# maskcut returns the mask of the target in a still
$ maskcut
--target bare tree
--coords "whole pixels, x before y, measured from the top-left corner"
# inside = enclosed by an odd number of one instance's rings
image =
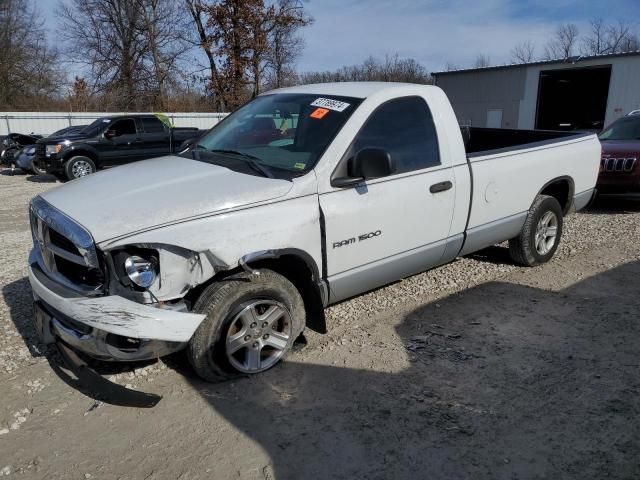
[[[602,18],[595,18],[590,21],[591,28],[588,33],[582,40],[581,51],[583,55],[593,55],[612,54],[637,50],[640,46],[637,35],[632,24],[625,20],[618,20],[615,24],[607,25]]]
[[[606,53],[608,48],[607,41],[607,28],[601,16],[590,20],[590,30],[584,37],[582,40],[581,51],[583,55],[598,55]]]
[[[300,0],[279,0],[274,25],[269,36],[269,48],[266,58],[269,79],[268,83],[270,87],[276,88],[295,83],[295,73],[294,66],[304,47],[304,40],[298,33],[300,29],[313,23],[313,19],[307,15]]]
[[[141,24],[146,42],[147,53],[146,68],[151,74],[147,78],[146,90],[148,94],[150,103],[162,110],[166,110],[168,101],[167,96],[168,83],[175,82],[179,74],[178,62],[187,50],[187,45],[181,34],[181,27],[184,20],[183,10],[180,5],[172,0],[134,0],[139,6],[141,18]]]
[[[308,72],[300,75],[299,79],[299,83],[304,84],[330,82],[355,81],[390,81],[427,84],[432,83],[431,78],[424,67],[413,59],[406,59],[400,58],[397,54],[393,56],[387,56],[381,61],[373,57],[367,58],[362,64],[343,67],[335,71],[315,72]]]
[[[57,53],[47,45],[43,19],[31,0],[0,0],[0,105],[15,108],[27,108],[39,105],[50,96],[58,92],[62,75],[56,70]]]
[[[69,101],[70,105],[72,111],[87,111],[89,103],[89,92],[87,83],[84,78],[76,76],[73,84],[71,93],[69,97]]]
[[[220,92],[222,88],[220,75],[217,62],[219,57],[217,48],[212,39],[208,28],[209,16],[209,6],[204,0],[185,0],[185,4],[195,27],[193,36],[188,33],[192,30],[187,27],[185,39],[198,48],[206,55],[208,65],[201,70],[208,70],[208,74],[206,75],[207,89],[214,94],[214,101],[217,109],[222,110],[224,106],[221,98],[215,97],[215,92]]]
[[[474,68],[482,68],[489,67],[491,63],[490,61],[490,57],[487,55],[483,54],[479,54],[476,58],[476,59],[473,65]]]
[[[634,34],[632,25],[628,22],[624,20],[618,20],[616,24],[608,26],[606,29],[606,49],[605,53],[620,53],[622,52],[636,49],[638,45],[638,37]]]
[[[558,26],[552,39],[546,44],[544,56],[545,60],[562,59],[566,59],[574,55],[579,33],[577,26],[574,24],[564,24]]]
[[[147,53],[147,42],[143,33],[142,22],[143,12],[138,3],[127,0],[67,0],[61,3],[58,13],[62,23],[61,34],[66,43],[68,61],[79,63],[89,69],[94,90],[111,95],[114,100],[114,108],[133,109],[141,91],[141,85],[147,79],[144,67],[144,58]]]
[[[208,87],[220,108],[231,109],[239,105],[249,98],[259,94],[270,71],[276,72],[277,82],[281,82],[294,57],[286,59],[287,53],[294,54],[287,41],[295,36],[297,29],[308,24],[311,20],[304,13],[302,4],[295,0],[281,0],[275,3],[258,0],[185,0],[187,8],[196,27],[197,37],[192,39],[192,43],[199,46],[207,56],[209,79]],[[300,49],[302,44],[298,43]]]
[[[165,108],[167,103],[166,89],[172,75],[176,74],[179,58],[187,48],[179,35],[181,18],[184,12],[171,0],[62,0],[58,12],[62,25],[61,34],[66,44],[68,62],[78,64],[85,70],[92,85],[91,90],[109,101],[111,108],[126,109],[153,108]]]
[[[517,44],[511,51],[511,56],[512,62],[518,64],[522,64],[529,63],[535,60],[535,46],[532,42],[528,40]]]

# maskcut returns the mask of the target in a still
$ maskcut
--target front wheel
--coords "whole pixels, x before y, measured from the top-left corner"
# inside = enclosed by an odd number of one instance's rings
[[[95,164],[89,157],[83,156],[75,156],[70,159],[66,162],[65,169],[65,173],[67,178],[71,180],[83,177],[91,174],[95,172],[96,168]]]
[[[45,170],[40,168],[35,160],[36,159],[34,159],[31,164],[31,169],[30,167],[31,172],[35,175],[45,175],[46,173],[46,171]]]
[[[563,215],[559,202],[553,197],[545,195],[538,195],[534,201],[529,211],[523,227],[519,235],[509,241],[509,252],[511,257],[515,262],[525,266],[533,266],[547,262],[552,258],[559,244],[561,238],[563,225]]]
[[[284,277],[270,270],[261,270],[259,275],[242,272],[209,285],[202,293],[194,305],[194,311],[207,315],[188,344],[188,354],[190,362],[199,376],[208,381],[217,381],[240,375],[258,373],[269,369],[284,358],[304,328],[305,322],[305,307],[301,296],[295,286]]]

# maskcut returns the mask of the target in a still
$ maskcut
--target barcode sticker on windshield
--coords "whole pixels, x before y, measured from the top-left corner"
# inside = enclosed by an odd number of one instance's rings
[[[340,112],[344,111],[344,110],[351,105],[348,103],[326,98],[319,98],[311,103],[311,106],[320,107]]]

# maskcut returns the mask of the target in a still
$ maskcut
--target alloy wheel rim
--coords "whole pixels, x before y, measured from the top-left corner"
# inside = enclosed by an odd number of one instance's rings
[[[89,163],[85,161],[81,160],[75,162],[72,168],[72,171],[75,178],[83,177],[91,173],[92,169]]]
[[[555,213],[551,211],[547,211],[540,219],[536,228],[535,239],[535,247],[537,252],[541,255],[547,255],[553,247],[556,241],[558,229],[558,219]]]
[[[284,305],[274,300],[266,299],[262,300],[256,300],[244,305],[231,321],[226,335],[225,346],[226,355],[229,362],[236,370],[245,373],[256,373],[268,369],[280,360],[286,352],[287,346],[292,333],[292,323],[290,314]]]

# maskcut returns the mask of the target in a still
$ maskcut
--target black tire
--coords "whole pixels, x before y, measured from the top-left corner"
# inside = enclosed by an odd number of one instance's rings
[[[95,163],[89,157],[83,156],[74,156],[67,161],[64,168],[65,174],[67,179],[71,180],[85,176],[90,174],[95,173],[96,169]],[[79,168],[82,166],[84,168]]]
[[[35,160],[35,158],[33,162],[32,160],[31,170],[30,168],[32,174],[37,175],[45,175],[46,173],[47,172],[43,169],[39,168]]]
[[[530,208],[523,227],[519,235],[509,241],[509,252],[513,261],[521,265],[528,266],[533,266],[545,263],[552,258],[561,240],[563,224],[563,215],[561,207],[558,201],[553,197],[545,195],[538,195]],[[556,227],[556,233],[551,245],[545,245],[541,252],[536,246],[536,242],[538,231],[538,227],[541,221],[548,213],[555,215]],[[551,239],[545,236],[550,239],[546,242],[551,243]]]
[[[294,285],[283,276],[265,268],[258,275],[241,272],[209,285],[201,294],[195,303],[193,311],[207,315],[205,319],[196,331],[188,344],[187,352],[189,360],[197,374],[207,381],[216,382],[238,376],[262,372],[280,362],[286,355],[305,327],[306,317],[303,299]],[[263,351],[267,354],[272,351],[268,345],[263,346],[261,338],[266,330],[256,332],[260,327],[247,331],[242,330],[243,341],[250,337],[249,341],[233,355],[227,355],[227,336],[232,328],[237,328],[238,316],[251,305],[264,301],[278,303],[288,314],[289,336],[284,348],[277,359],[265,360],[266,365],[270,360],[276,363],[251,371],[243,371],[231,362],[241,363],[235,355],[246,355],[245,364],[249,363],[250,348],[256,349],[261,364]],[[260,341],[260,348],[256,347]]]

